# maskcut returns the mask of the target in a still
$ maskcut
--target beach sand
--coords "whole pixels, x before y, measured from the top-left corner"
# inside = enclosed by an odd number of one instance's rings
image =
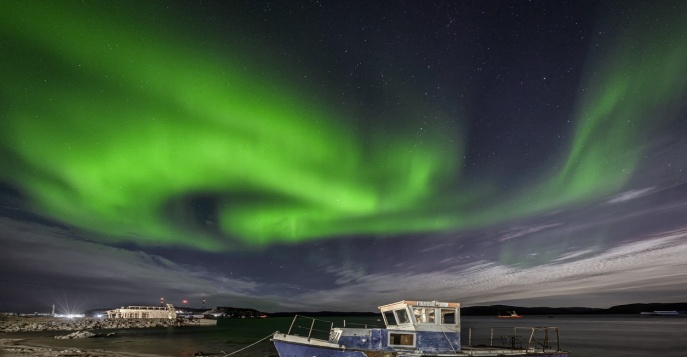
[[[96,357],[170,357],[162,355],[141,353],[136,353],[117,351],[110,351],[99,349],[94,349],[58,348],[29,343],[24,339],[18,339],[0,338],[0,356],[3,357]],[[233,355],[237,357],[242,357],[249,356],[254,357],[265,356],[272,357],[276,355],[267,350],[263,349],[258,351],[234,354],[239,351],[226,353],[222,351],[218,352],[210,352],[198,356],[212,356],[223,357]]]
[[[29,356],[36,357],[115,357],[119,356],[124,357],[163,357],[163,356],[144,354],[137,354],[99,350],[71,349],[64,349],[40,346],[27,345],[24,339],[6,339],[0,339],[0,356],[5,357],[25,357]]]

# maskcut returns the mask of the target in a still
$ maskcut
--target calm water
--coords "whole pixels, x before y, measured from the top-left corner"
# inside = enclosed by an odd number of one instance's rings
[[[585,316],[527,317],[517,320],[500,320],[494,317],[462,317],[463,342],[467,343],[467,328],[473,328],[473,337],[479,332],[488,331],[487,327],[544,326],[557,326],[561,328],[561,347],[572,352],[574,357],[642,357],[647,356],[682,357],[687,355],[687,318],[677,317],[646,317],[621,315],[601,316]],[[116,331],[118,337],[78,340],[54,340],[49,337],[64,333],[48,332],[5,335],[2,337],[30,338],[30,343],[56,347],[92,349],[102,349],[133,353],[186,357],[198,351],[222,355],[221,351],[228,352],[235,351],[269,335],[276,330],[288,331],[292,318],[270,318],[264,319],[220,320],[218,326],[119,330],[105,330],[109,332]],[[278,356],[269,339],[232,356],[247,357],[259,357]],[[348,317],[347,324],[356,323],[380,324],[376,318]],[[339,323],[343,318],[321,318]],[[329,327],[321,324],[323,330]]]

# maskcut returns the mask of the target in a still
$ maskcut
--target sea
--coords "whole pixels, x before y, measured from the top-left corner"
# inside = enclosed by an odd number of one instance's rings
[[[526,337],[530,333],[520,327],[558,327],[560,348],[569,351],[573,357],[687,357],[687,317],[647,317],[636,315],[591,315],[557,316],[526,316],[521,319],[501,319],[483,316],[463,316],[461,320],[463,345],[470,339],[473,345],[479,344],[498,343],[500,331],[511,330]],[[129,354],[188,357],[200,352],[206,355],[224,356],[228,354],[238,357],[278,357],[277,353],[269,339],[274,331],[287,332],[291,326],[293,319],[288,316],[262,319],[219,319],[217,326],[198,326],[143,329],[104,330],[95,332],[117,332],[113,337],[75,340],[58,340],[51,337],[69,333],[52,331],[4,334],[2,338],[26,338],[26,344],[56,348],[74,348],[90,350],[102,349]],[[317,333],[325,336],[331,321],[339,327],[345,322],[350,328],[364,325],[380,327],[384,324],[375,317],[355,317],[318,317]],[[295,332],[299,327],[310,327],[298,322],[293,327]],[[555,343],[554,333],[550,333],[549,342]],[[491,335],[491,328],[495,328],[495,332]]]

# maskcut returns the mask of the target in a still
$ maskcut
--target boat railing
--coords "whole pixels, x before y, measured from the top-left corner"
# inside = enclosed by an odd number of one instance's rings
[[[343,320],[343,328],[351,326],[355,328],[355,327],[359,327],[367,329],[368,328],[374,327],[378,327],[378,326],[370,324],[365,324],[346,322],[346,320]]]
[[[330,334],[335,326],[335,322],[310,317],[301,315],[295,315],[290,326],[287,334],[292,335],[296,335],[307,336],[308,339],[312,338],[326,340],[330,338]],[[343,319],[342,324],[344,328],[348,327],[355,328],[363,328],[378,327],[374,325],[348,322]],[[337,324],[341,325],[341,321]]]
[[[561,351],[560,346],[560,338],[559,327],[492,327],[494,328],[475,329],[480,333],[477,338],[473,332],[473,328],[468,328],[468,347],[495,347],[521,350],[536,351]],[[485,330],[488,330],[488,336],[486,336]]]
[[[327,340],[331,330],[334,326],[334,322],[314,318],[301,315],[295,315],[290,326],[287,334],[292,335],[302,335],[297,331],[307,331],[307,335],[303,333],[308,339],[313,338]]]

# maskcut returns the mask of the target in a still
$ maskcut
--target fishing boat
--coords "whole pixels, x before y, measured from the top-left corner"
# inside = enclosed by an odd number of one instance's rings
[[[498,318],[522,318],[523,316],[524,315],[519,315],[514,311],[507,311],[508,313],[508,315],[499,315]]]
[[[559,327],[514,327],[488,328],[480,330],[471,328],[466,331],[461,331],[460,304],[455,302],[421,301],[402,301],[385,305],[379,307],[385,327],[375,327],[366,325],[352,326],[335,327],[334,323],[299,315],[295,316],[287,333],[276,331],[271,338],[280,357],[394,357],[449,356],[509,356],[568,357],[568,352],[560,350]],[[465,342],[461,338],[461,332],[467,332]]]

